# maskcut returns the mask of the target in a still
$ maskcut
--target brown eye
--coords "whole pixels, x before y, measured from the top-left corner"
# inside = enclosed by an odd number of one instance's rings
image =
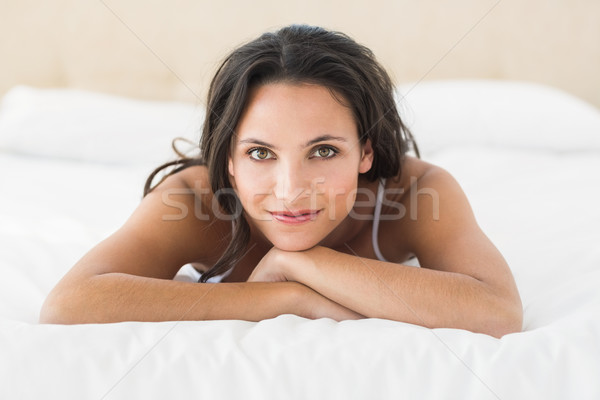
[[[313,153],[315,157],[320,158],[332,158],[336,153],[336,152],[333,148],[329,147],[320,147]]]
[[[263,159],[267,158],[268,154],[268,152],[264,149],[260,149],[256,151],[256,154],[258,158]]]
[[[270,154],[268,150],[264,148],[256,148],[254,149],[253,149],[249,152],[250,156],[254,159],[260,160],[264,160],[270,158]]]

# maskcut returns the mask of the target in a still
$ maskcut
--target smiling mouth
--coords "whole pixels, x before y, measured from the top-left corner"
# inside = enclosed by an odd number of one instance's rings
[[[315,220],[318,215],[320,214],[321,210],[302,210],[298,211],[292,212],[287,211],[283,212],[271,212],[271,214],[275,220],[285,223],[290,224],[298,224]]]

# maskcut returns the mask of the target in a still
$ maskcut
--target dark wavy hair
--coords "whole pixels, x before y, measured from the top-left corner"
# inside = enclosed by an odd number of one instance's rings
[[[239,47],[226,57],[218,69],[209,88],[206,114],[200,141],[200,154],[196,157],[186,157],[161,165],[150,174],[144,188],[144,196],[153,190],[152,183],[158,172],[169,167],[173,168],[162,179],[192,165],[205,165],[208,169],[211,188],[214,194],[227,189],[233,192],[228,175],[228,157],[233,136],[246,103],[249,92],[255,86],[278,82],[318,84],[329,89],[335,97],[351,108],[357,124],[361,145],[370,138],[374,152],[372,168],[364,174],[369,181],[401,175],[405,153],[411,149],[420,157],[414,138],[402,122],[396,107],[393,85],[388,75],[369,49],[342,33],[305,25],[291,25],[274,32],[265,33],[256,39]],[[238,213],[233,220],[231,240],[226,250],[212,268],[202,275],[200,282],[206,282],[209,278],[223,273],[232,268],[243,256],[250,239],[250,228],[244,217]],[[219,204],[225,213],[233,215],[240,206],[237,196],[218,196]]]

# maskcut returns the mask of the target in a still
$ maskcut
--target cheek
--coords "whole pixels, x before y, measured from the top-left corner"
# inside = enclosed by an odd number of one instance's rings
[[[330,211],[330,216],[337,219],[345,217],[353,207],[356,196],[358,181],[358,175],[350,173],[343,174],[337,173],[339,174],[333,174],[328,179],[327,192]]]
[[[269,179],[266,173],[260,173],[250,166],[237,163],[233,163],[231,170],[235,178],[235,189],[237,194],[245,209],[249,209],[252,208],[252,204],[256,203],[263,199],[269,191]]]

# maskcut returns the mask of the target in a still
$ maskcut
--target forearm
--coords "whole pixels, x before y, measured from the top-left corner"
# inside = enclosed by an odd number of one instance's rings
[[[290,278],[306,285],[334,301],[367,317],[383,318],[411,323],[429,327],[439,327],[458,328],[501,336],[513,320],[515,325],[519,324],[518,312],[482,282],[467,275],[406,266],[358,257],[341,253],[325,248],[320,248],[292,259],[301,264],[290,268]],[[507,330],[521,330],[519,326],[513,326]]]
[[[236,319],[252,321],[258,321],[289,313],[302,315],[305,311],[297,300],[303,286],[298,282],[254,283],[230,283],[208,284],[192,283],[150,278],[118,273],[107,273],[83,280],[77,284],[58,286],[48,298],[42,309],[40,321],[47,323],[71,324],[76,323],[98,323],[128,321],[212,320]]]

